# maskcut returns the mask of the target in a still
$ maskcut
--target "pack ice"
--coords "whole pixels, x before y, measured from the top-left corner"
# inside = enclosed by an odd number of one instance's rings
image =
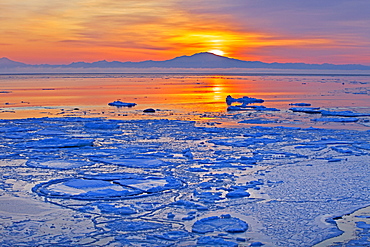
[[[0,188],[1,246],[83,246],[311,246],[342,234],[335,222],[341,216],[370,205],[369,180],[370,131],[340,130],[309,128],[257,126],[241,125],[236,128],[201,126],[192,121],[166,120],[110,120],[99,118],[37,118],[0,121]],[[359,218],[357,225],[361,230],[356,232],[359,237],[365,238],[369,228],[365,218]],[[264,124],[267,119],[256,119],[255,124]]]

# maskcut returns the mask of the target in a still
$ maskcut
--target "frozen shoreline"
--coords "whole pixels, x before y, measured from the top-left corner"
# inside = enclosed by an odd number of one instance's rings
[[[311,246],[341,233],[332,219],[370,204],[368,172],[370,149],[370,131],[342,130],[256,126],[243,125],[239,128],[207,127],[197,126],[194,121],[162,120],[111,120],[107,119],[70,117],[66,118],[38,118],[0,121],[1,155],[0,168],[3,178],[0,187],[2,205],[26,205],[18,213],[5,206],[0,208],[2,239],[2,245],[27,244],[79,244],[117,246],[167,245],[172,244],[179,246],[200,246],[208,241],[215,246],[249,245],[260,242],[268,246]],[[231,230],[225,226],[231,223],[244,222],[248,227]],[[138,231],[134,234],[128,229],[129,225]],[[206,233],[198,232],[205,227],[210,230]]]

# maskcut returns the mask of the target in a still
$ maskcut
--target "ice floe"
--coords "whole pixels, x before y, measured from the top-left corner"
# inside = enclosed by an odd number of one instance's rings
[[[288,105],[297,106],[311,106],[311,104],[309,103],[292,103]]]
[[[317,114],[321,113],[320,107],[295,107],[288,109],[294,112],[300,112],[312,114]]]
[[[250,110],[259,111],[280,111],[279,109],[275,108],[270,108],[263,106],[251,106],[241,105],[239,106],[229,106],[227,109],[227,111],[252,111]]]
[[[129,167],[140,168],[158,168],[162,166],[166,165],[163,161],[156,159],[109,159],[99,159],[97,158],[92,160],[95,160],[93,161],[116,165]]]
[[[203,234],[211,232],[219,232],[238,233],[247,231],[248,227],[247,223],[237,218],[231,217],[231,215],[227,214],[228,215],[214,216],[213,216],[206,218],[201,219],[195,222],[192,228],[192,231],[197,233],[201,233]]]
[[[149,108],[142,111],[145,113],[155,113],[156,111],[156,110],[152,108]]]
[[[0,190],[3,195],[13,195],[29,201],[33,200],[51,209],[36,215],[29,214],[25,217],[6,211],[4,204],[0,203],[1,226],[6,237],[0,240],[1,245],[7,246],[47,244],[76,246],[80,245],[157,246],[234,246],[238,244],[260,246],[311,246],[323,240],[341,234],[332,218],[369,204],[368,164],[370,131],[338,130],[279,126],[275,127],[258,125],[275,118],[264,117],[241,119],[258,126],[240,125],[236,128],[200,126],[191,121],[169,120],[109,120],[101,118],[74,118],[52,118],[5,120],[0,121],[0,171],[1,175]],[[359,225],[365,232],[369,223]]]
[[[69,148],[89,146],[93,146],[94,144],[94,140],[86,139],[82,139],[62,138],[49,138],[47,139],[43,139],[35,141],[31,141],[24,143],[20,144],[20,146],[24,146],[26,148]]]
[[[38,161],[34,160],[30,160],[26,162],[26,165],[30,167],[40,168],[57,169],[62,170],[78,168],[82,166],[90,165],[93,163],[89,162],[78,161],[68,160],[57,159],[53,160],[47,160],[49,161],[44,160]]]
[[[355,122],[359,121],[359,118],[347,117],[349,118],[326,118],[325,117],[321,118],[311,119],[311,121],[322,122]]]
[[[265,101],[262,99],[258,99],[246,96],[244,96],[241,98],[233,98],[232,96],[228,95],[226,98],[226,103],[229,105],[236,102],[239,103],[245,104],[258,103],[262,103]]]
[[[119,101],[114,101],[107,104],[111,106],[122,107],[132,107],[138,105],[135,103],[130,103]]]
[[[52,180],[48,182],[37,185],[33,190],[40,195],[52,198],[67,198],[79,200],[111,200],[124,199],[126,198],[147,196],[153,193],[157,193],[168,190],[179,188],[183,186],[182,182],[174,178],[170,177],[137,176],[134,175],[130,176],[123,174],[107,174],[109,175],[97,176],[88,176],[84,178],[62,179]]]
[[[333,111],[326,111],[324,110],[320,113],[324,116],[332,116],[349,117],[355,117],[370,116],[370,113],[357,113],[350,111],[341,111],[337,112]]]

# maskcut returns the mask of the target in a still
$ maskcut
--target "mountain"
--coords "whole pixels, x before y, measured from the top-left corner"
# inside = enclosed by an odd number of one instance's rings
[[[8,68],[21,67],[25,67],[29,65],[19,62],[13,61],[5,57],[1,58],[0,59],[0,68]]]
[[[73,69],[92,69],[96,68],[103,69],[116,69],[133,68],[142,69],[153,68],[176,69],[186,68],[187,69],[215,69],[219,68],[226,69],[230,68],[251,69],[288,69],[311,70],[370,70],[370,66],[355,64],[338,65],[325,63],[321,64],[291,63],[266,63],[258,61],[245,61],[217,55],[207,52],[200,53],[197,53],[190,56],[181,56],[169,60],[159,61],[154,61],[150,60],[139,62],[123,62],[115,61],[109,62],[105,60],[90,63],[84,62],[76,62],[66,65],[50,65],[46,64],[38,65],[30,65],[13,61],[6,58],[0,58],[0,69],[27,67],[29,69],[35,68],[39,69],[46,68]]]

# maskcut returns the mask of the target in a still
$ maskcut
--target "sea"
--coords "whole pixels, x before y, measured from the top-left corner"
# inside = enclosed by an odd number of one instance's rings
[[[370,150],[370,75],[339,74],[201,73],[97,73],[81,74],[1,74],[0,80],[0,246],[231,246],[235,247],[250,246],[369,246],[370,206],[369,156]],[[137,104],[132,107],[120,107],[108,105],[115,101]],[[250,99],[256,103],[245,104]]]
[[[266,73],[256,74],[209,74],[145,73],[141,74],[119,73],[88,74],[18,74],[0,75],[0,118],[6,119],[55,116],[97,116],[120,119],[135,118],[162,118],[196,120],[217,120],[231,124],[239,119],[241,112],[231,112],[227,110],[226,97],[240,98],[246,96],[264,100],[263,106],[270,108],[276,108],[280,112],[261,112],[245,111],[243,115],[272,119],[279,124],[292,125],[307,125],[330,126],[337,128],[338,124],[321,123],[309,121],[318,116],[294,114],[289,109],[296,103],[308,103],[313,107],[325,110],[344,111],[350,111],[362,113],[370,112],[370,75],[342,74],[270,74]],[[109,106],[107,104],[116,100],[138,104],[130,108]],[[357,124],[347,123],[348,127],[361,128],[368,123],[360,120]],[[156,114],[144,114],[142,111],[149,108],[156,109]]]

